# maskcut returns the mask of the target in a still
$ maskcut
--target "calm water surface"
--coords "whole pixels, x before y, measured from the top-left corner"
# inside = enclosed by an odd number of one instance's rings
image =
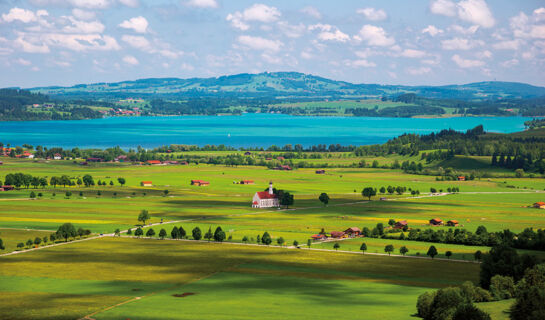
[[[524,130],[523,122],[530,119],[522,117],[480,117],[429,119],[346,117],[307,117],[273,114],[246,114],[241,116],[191,116],[169,117],[119,117],[74,121],[46,121],[0,122],[0,141],[5,144],[20,145],[26,143],[33,145],[89,148],[103,148],[117,146],[128,148],[140,146],[148,148],[172,144],[192,144],[202,146],[208,144],[223,144],[235,147],[267,147],[271,145],[300,144],[306,146],[320,144],[360,145],[382,143],[389,139],[404,133],[426,134],[444,129],[466,130],[481,124],[489,131],[506,133]]]

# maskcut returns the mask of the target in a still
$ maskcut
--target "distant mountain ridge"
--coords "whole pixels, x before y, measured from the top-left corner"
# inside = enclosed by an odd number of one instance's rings
[[[56,86],[31,88],[29,90],[53,96],[78,97],[120,97],[141,96],[184,97],[218,96],[261,97],[314,97],[318,96],[339,98],[344,97],[376,97],[385,96],[392,97],[405,93],[414,93],[423,97],[443,99],[478,100],[490,100],[510,98],[519,99],[525,99],[545,96],[545,88],[522,83],[492,81],[472,83],[460,85],[430,86],[416,86],[365,84],[356,84],[344,81],[333,80],[313,75],[295,72],[266,72],[257,74],[250,74],[246,73],[208,78],[151,78],[110,83],[81,84],[69,87]]]

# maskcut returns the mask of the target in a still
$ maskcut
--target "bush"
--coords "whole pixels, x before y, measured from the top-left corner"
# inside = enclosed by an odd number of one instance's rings
[[[449,287],[438,290],[431,306],[432,318],[426,318],[424,319],[443,320],[450,319],[453,315],[459,305],[464,304],[470,302],[464,295],[461,289],[457,287]]]
[[[488,302],[493,300],[493,298],[490,292],[474,285],[472,282],[468,281],[465,281],[460,288],[462,290],[463,294],[469,301],[474,302]]]
[[[460,304],[456,309],[453,316],[452,315],[452,320],[491,320],[490,315],[474,306],[473,304]]]
[[[425,319],[429,319],[431,318],[433,309],[431,307],[433,302],[436,295],[436,294],[435,290],[434,292],[426,292],[422,294],[418,297],[417,304],[417,315]]]
[[[515,286],[513,278],[508,276],[495,275],[491,279],[490,289],[490,293],[494,296],[495,299],[500,300],[513,298],[515,293]]]

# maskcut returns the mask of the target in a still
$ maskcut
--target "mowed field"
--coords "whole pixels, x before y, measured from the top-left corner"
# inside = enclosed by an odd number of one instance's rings
[[[417,296],[426,290],[478,280],[478,268],[477,264],[375,256],[368,256],[297,249],[289,250],[270,247],[160,240],[104,237],[0,258],[0,295],[0,314],[3,319],[76,319],[88,315],[95,319],[189,319],[200,318],[229,319],[251,319],[259,312],[262,319],[297,319],[314,318],[327,313],[341,312],[348,307],[356,314],[367,314],[371,318],[380,316],[391,319],[410,319],[416,310],[415,303]],[[173,297],[186,293],[185,297]]]

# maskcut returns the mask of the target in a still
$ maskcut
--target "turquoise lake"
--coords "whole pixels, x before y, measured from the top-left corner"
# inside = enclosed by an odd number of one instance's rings
[[[321,144],[361,145],[382,143],[404,133],[426,134],[444,129],[466,130],[482,124],[486,131],[507,133],[524,130],[523,122],[532,118],[518,117],[477,117],[426,119],[404,118],[330,117],[307,117],[273,114],[245,114],[241,116],[190,116],[168,117],[116,117],[99,119],[72,121],[42,121],[0,122],[0,141],[5,144],[18,145],[26,144],[54,147],[103,148],[117,146],[124,148],[133,148],[139,146],[147,148],[173,144],[189,144],[202,146],[208,144],[223,144],[235,147],[267,147],[272,145],[301,144],[305,146]]]

